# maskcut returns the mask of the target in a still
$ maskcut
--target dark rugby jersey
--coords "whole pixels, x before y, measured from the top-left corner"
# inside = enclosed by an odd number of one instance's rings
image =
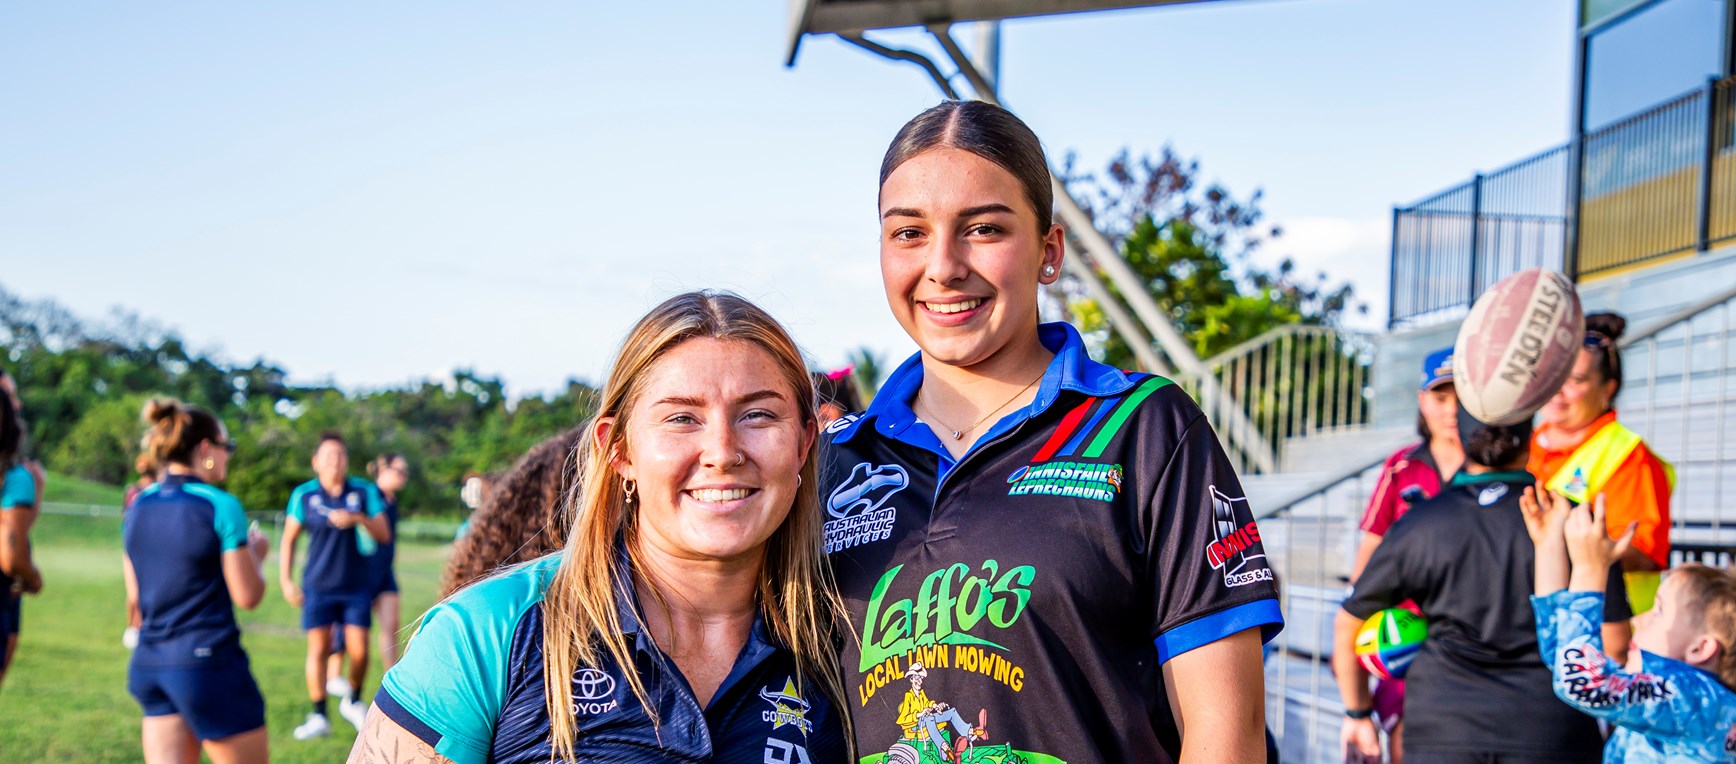
[[[957,463],[909,406],[921,382],[920,356],[893,373],[866,413],[832,424],[821,489],[827,547],[859,642],[842,653],[860,756],[932,761],[938,735],[950,748],[962,737],[985,761],[1017,756],[1033,764],[1174,761],[1180,743],[1161,679],[1160,664],[1176,655],[1258,625],[1268,638],[1282,626],[1273,578],[1240,483],[1198,407],[1184,392],[1161,377],[1129,375],[1089,360],[1077,332],[1062,323],[1041,326],[1039,338],[1056,354],[1031,405],[1003,418]]]
[[[138,582],[138,604],[142,620],[138,645],[131,658],[133,665],[166,667],[199,665],[240,657],[239,631],[222,566],[222,554],[247,546],[248,522],[236,497],[187,475],[170,475],[142,492],[122,519],[124,545]]]
[[[1584,755],[1586,761],[1599,761],[1602,741],[1595,721],[1555,699],[1550,672],[1539,653],[1534,615],[1530,602],[1534,584],[1534,548],[1524,524],[1519,502],[1523,489],[1536,483],[1532,474],[1520,471],[1477,474],[1458,473],[1437,497],[1420,502],[1390,527],[1342,608],[1362,619],[1409,598],[1415,601],[1426,617],[1430,633],[1406,674],[1405,749],[1524,754]],[[1631,618],[1619,565],[1611,567],[1604,621],[1613,622]]]
[[[817,686],[810,682],[798,692],[793,654],[774,645],[762,619],[756,618],[748,642],[708,706],[702,709],[675,664],[664,657],[638,622],[634,594],[630,589],[616,593],[622,629],[632,640],[639,677],[658,713],[662,728],[655,728],[618,666],[607,658],[601,667],[579,669],[573,676],[574,711],[579,729],[574,753],[581,762],[718,762],[732,764],[842,764],[847,759],[840,719]],[[538,559],[468,587],[428,612],[403,659],[386,674],[375,700],[381,711],[456,764],[501,763],[546,764],[551,760],[542,650],[544,593],[559,564],[559,553]]]
[[[337,495],[327,494],[316,478],[297,487],[288,502],[286,511],[289,517],[301,523],[308,538],[308,553],[303,569],[301,585],[308,593],[373,596],[373,583],[368,558],[376,551],[377,543],[359,524],[350,528],[339,528],[330,524],[328,517],[332,510],[343,510],[372,517],[383,512],[381,496],[372,482],[348,477],[342,492]]]

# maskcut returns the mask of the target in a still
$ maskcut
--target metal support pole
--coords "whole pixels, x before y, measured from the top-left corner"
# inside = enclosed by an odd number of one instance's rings
[[[1394,206],[1392,214],[1389,267],[1389,315],[1387,328],[1390,332],[1397,321],[1397,305],[1398,301],[1397,288],[1398,281],[1397,276],[1399,247],[1400,217],[1401,213],[1400,208]]]
[[[1711,224],[1714,172],[1714,164],[1717,154],[1718,125],[1720,112],[1718,77],[1708,78],[1703,94],[1706,113],[1702,134],[1703,144],[1700,160],[1696,205],[1697,219],[1695,246],[1697,252],[1708,251],[1711,234]]]
[[[1467,306],[1474,305],[1481,293],[1480,282],[1482,275],[1480,264],[1480,238],[1482,193],[1484,176],[1479,172],[1473,177],[1471,204],[1469,245],[1470,267],[1470,278],[1468,286]]]
[[[1067,246],[1072,250],[1063,261],[1063,267],[1083,285],[1089,297],[1097,303],[1114,329],[1126,342],[1139,362],[1146,370],[1157,374],[1168,375],[1172,373],[1168,365],[1153,349],[1149,338],[1134,319],[1103,283],[1089,258],[1075,237],[1067,236]]]

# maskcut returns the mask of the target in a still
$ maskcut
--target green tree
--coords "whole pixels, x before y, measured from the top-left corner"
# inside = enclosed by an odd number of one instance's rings
[[[1221,185],[1198,187],[1199,161],[1182,159],[1167,146],[1157,158],[1132,159],[1125,148],[1110,160],[1101,173],[1075,172],[1076,156],[1068,155],[1062,177],[1099,228],[1108,236],[1178,331],[1203,359],[1285,324],[1335,324],[1355,297],[1349,285],[1331,286],[1325,272],[1312,279],[1299,278],[1291,259],[1284,257],[1274,269],[1261,267],[1254,256],[1268,243],[1283,236],[1280,227],[1264,225],[1260,190],[1241,200]],[[1091,299],[1074,295],[1068,307],[1105,363],[1131,368],[1135,357]],[[1120,291],[1111,283],[1110,290],[1120,299]]]

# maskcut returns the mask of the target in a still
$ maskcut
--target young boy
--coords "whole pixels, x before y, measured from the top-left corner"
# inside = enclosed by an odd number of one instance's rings
[[[1597,624],[1603,601],[1607,567],[1627,550],[1635,531],[1632,523],[1619,540],[1607,536],[1603,496],[1598,495],[1590,508],[1579,507],[1539,485],[1535,491],[1527,487],[1521,506],[1536,549],[1534,606],[1540,651],[1552,670],[1555,694],[1570,706],[1617,726],[1604,750],[1605,762],[1736,762],[1736,636],[1736,574],[1692,563],[1666,571],[1652,610],[1638,616],[1626,667],[1604,654]]]

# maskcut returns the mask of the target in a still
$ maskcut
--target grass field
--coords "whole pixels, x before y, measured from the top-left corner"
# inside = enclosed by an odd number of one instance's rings
[[[125,689],[128,652],[119,641],[125,626],[119,519],[44,515],[33,534],[35,552],[46,583],[43,593],[23,602],[23,629],[16,659],[0,689],[0,764],[19,762],[138,762],[140,708]],[[266,700],[272,759],[277,762],[336,762],[344,759],[354,738],[354,729],[337,715],[336,701],[331,702],[332,737],[300,743],[290,736],[308,710],[303,673],[305,638],[299,627],[299,612],[284,601],[275,585],[276,545],[267,565],[268,593],[259,610],[239,613],[245,647]],[[433,602],[447,546],[404,544],[399,547],[397,569],[407,626]],[[111,487],[50,479],[50,499],[75,503],[117,504],[118,492]],[[379,669],[376,663],[368,679],[368,694],[378,685]]]

